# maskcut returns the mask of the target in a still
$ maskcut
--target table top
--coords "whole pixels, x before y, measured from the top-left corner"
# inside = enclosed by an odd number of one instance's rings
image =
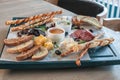
[[[33,80],[35,78],[37,80],[48,80],[46,79],[53,80],[72,80],[79,80],[77,79],[86,80],[120,80],[120,77],[118,73],[120,72],[120,65],[116,65],[112,66],[96,67],[87,68],[75,69],[62,69],[42,70],[33,69],[31,70],[14,70],[4,69],[0,69],[0,80],[19,80],[23,79],[28,80]],[[8,29],[8,27],[3,23],[7,20],[11,19],[11,18],[16,16],[17,17],[29,16],[33,15],[47,12],[52,11],[56,11],[54,10],[62,9],[49,3],[45,2],[41,0],[0,0],[0,40],[2,44],[0,44],[0,50],[2,49],[3,41],[3,40],[6,36]],[[63,14],[61,15],[76,15],[73,13],[63,9]]]

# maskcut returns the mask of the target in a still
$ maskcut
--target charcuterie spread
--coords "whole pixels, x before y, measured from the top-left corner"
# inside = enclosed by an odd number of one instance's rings
[[[17,56],[15,56],[17,61],[21,61],[25,60],[30,59],[34,61],[37,60],[41,60],[45,58],[49,54],[58,56],[62,58],[63,58],[72,54],[76,55],[75,53],[79,53],[78,54],[75,61],[76,65],[80,66],[81,64],[80,62],[82,57],[87,53],[88,49],[93,48],[100,46],[105,46],[111,44],[114,40],[113,38],[109,38],[107,37],[103,38],[104,34],[104,33],[99,31],[102,29],[102,25],[100,23],[97,19],[93,17],[80,15],[72,16],[61,16],[55,17],[55,15],[57,15],[62,14],[62,10],[57,10],[59,11],[54,11],[37,15],[28,17],[21,19],[13,20],[9,20],[4,23],[7,25],[16,25],[18,26],[11,27],[10,30],[12,32],[16,32],[16,37],[12,37],[5,39],[4,40],[4,44],[7,46],[6,51],[9,54],[17,54]],[[51,51],[52,53],[52,54],[50,53]]]

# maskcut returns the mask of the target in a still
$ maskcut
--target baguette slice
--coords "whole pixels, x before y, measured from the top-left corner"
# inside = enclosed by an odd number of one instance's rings
[[[73,24],[79,24],[83,23],[81,24],[85,23],[86,24],[87,23],[91,25],[95,26],[96,29],[101,29],[102,27],[101,23],[95,18],[93,17],[88,16],[78,15],[79,16],[74,16],[73,19]]]
[[[32,60],[38,60],[42,59],[48,55],[48,51],[47,48],[43,47],[41,47],[39,51],[37,53],[32,56]]]
[[[23,43],[17,46],[11,47],[13,48],[8,48],[7,51],[9,53],[19,53],[27,50],[33,47],[34,43],[33,39],[32,41],[31,39],[30,41]]]
[[[30,36],[18,37],[20,38],[7,39],[4,40],[5,45],[10,46],[16,46],[23,43],[33,39],[33,35],[28,35]]]
[[[100,23],[96,18],[92,17],[87,17],[81,20],[82,21],[88,23],[94,26],[98,29],[101,29],[102,27],[102,25]]]
[[[19,61],[20,61],[28,58],[35,54],[38,50],[39,51],[40,46],[35,46],[29,50],[25,51],[27,52],[23,52],[15,58]]]
[[[77,15],[79,16],[75,16],[79,22],[81,19],[87,18],[85,17],[89,17],[89,16]]]

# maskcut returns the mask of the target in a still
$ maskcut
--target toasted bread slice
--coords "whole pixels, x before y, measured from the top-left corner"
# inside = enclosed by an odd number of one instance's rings
[[[82,20],[82,21],[90,24],[94,26],[99,29],[103,28],[102,27],[102,26],[98,20],[96,18],[92,17],[87,17],[83,19]]]
[[[10,46],[16,46],[23,43],[33,39],[33,35],[28,35],[30,36],[18,37],[20,38],[7,39],[4,40],[5,45]]]
[[[47,48],[41,47],[39,51],[37,53],[32,56],[32,60],[38,60],[42,59],[48,55],[48,51]]]
[[[25,51],[27,52],[22,52],[21,54],[16,57],[16,58],[18,61],[26,59],[30,57],[36,53],[38,51],[39,51],[40,46],[35,46],[29,50]]]
[[[19,53],[27,50],[31,48],[32,46],[33,48],[34,42],[35,41],[31,40],[30,41],[23,43],[17,46],[11,47],[13,48],[8,48],[7,51],[9,53]]]
[[[89,16],[78,15],[80,16],[74,16],[76,17],[79,22],[80,20],[85,18]]]
[[[73,24],[75,24],[79,25],[85,23],[85,24],[89,24],[95,26],[96,29],[101,29],[102,27],[102,26],[98,20],[96,18],[88,16],[78,15],[79,16],[74,16],[72,20],[73,20]]]

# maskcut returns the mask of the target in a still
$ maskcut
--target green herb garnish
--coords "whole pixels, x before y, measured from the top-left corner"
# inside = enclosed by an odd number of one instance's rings
[[[72,30],[77,29],[78,29],[78,26],[72,26]]]
[[[83,40],[79,40],[78,43],[79,44],[80,44],[87,42]]]
[[[70,22],[67,22],[67,25],[70,25]]]
[[[54,46],[54,48],[58,48],[59,47],[57,43],[58,42],[53,42]]]
[[[36,27],[44,32],[46,31],[46,26],[44,25],[42,25],[40,26]]]

